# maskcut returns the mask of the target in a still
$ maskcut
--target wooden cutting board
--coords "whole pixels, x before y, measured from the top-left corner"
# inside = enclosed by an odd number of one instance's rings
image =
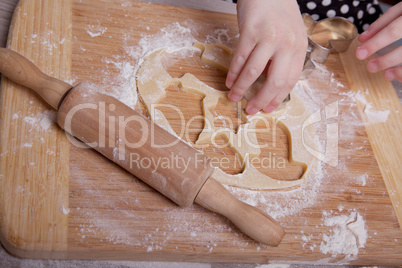
[[[356,41],[349,51],[341,55],[331,55],[324,65],[318,65],[307,81],[301,82],[295,91],[305,102],[311,113],[322,115],[315,125],[320,140],[325,146],[329,124],[337,124],[337,164],[322,163],[322,168],[297,188],[273,191],[254,191],[233,187],[229,188],[237,197],[266,211],[273,216],[285,227],[287,234],[278,248],[271,248],[257,243],[242,234],[226,219],[196,206],[184,209],[177,206],[135,178],[89,149],[81,148],[71,143],[71,139],[51,121],[53,114],[42,101],[28,90],[4,78],[1,83],[0,212],[1,242],[11,253],[21,257],[32,258],[143,260],[227,262],[343,263],[366,265],[398,265],[402,264],[401,197],[401,106],[391,85],[379,75],[370,75],[365,71],[364,64],[353,57]],[[61,1],[32,0],[19,2],[13,18],[7,46],[29,58],[45,73],[75,83],[86,80],[93,82],[106,91],[129,103],[133,96],[120,96],[130,85],[130,77],[125,71],[131,71],[141,54],[154,46],[173,45],[172,32],[181,36],[188,34],[202,42],[221,36],[230,38],[229,45],[235,47],[237,30],[236,16],[231,15],[132,1],[65,0]],[[186,58],[176,59],[165,63],[170,75],[180,75],[189,71],[208,84],[222,90],[225,75],[197,61],[197,53]],[[163,102],[177,105],[189,117],[201,114],[200,96],[186,94],[171,86]],[[299,179],[304,170],[288,162],[286,168],[260,170],[277,179],[292,180]],[[272,152],[289,159],[289,138],[280,127],[274,138],[279,141]],[[228,147],[204,152],[210,156],[234,155]],[[174,129],[180,128],[173,114],[164,110]],[[324,117],[328,106],[337,108],[337,113],[331,118]],[[233,165],[224,171],[234,174],[242,171]],[[215,113],[231,112],[219,103]],[[189,141],[193,143],[199,132],[189,134]],[[192,129],[200,129],[203,123],[200,119]],[[145,112],[139,101],[134,107]],[[262,142],[273,138],[263,136]]]

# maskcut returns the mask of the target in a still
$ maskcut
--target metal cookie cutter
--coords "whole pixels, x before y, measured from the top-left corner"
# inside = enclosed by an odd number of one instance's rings
[[[307,33],[309,45],[306,56],[305,64],[303,69],[302,78],[307,77],[308,73],[315,67],[313,61],[320,63],[324,63],[330,53],[335,52],[343,52],[347,50],[351,42],[355,39],[358,33],[356,26],[345,18],[339,17],[328,18],[317,22],[308,14],[303,14],[302,17]]]

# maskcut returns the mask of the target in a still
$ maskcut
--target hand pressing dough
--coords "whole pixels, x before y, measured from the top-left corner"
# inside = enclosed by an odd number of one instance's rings
[[[306,129],[308,135],[302,140],[302,124],[310,116],[302,101],[293,93],[290,102],[269,114],[261,112],[255,115],[246,115],[242,113],[243,121],[247,122],[240,126],[236,132],[228,128],[215,127],[214,120],[211,110],[215,108],[219,99],[227,100],[225,105],[232,106],[234,110],[236,105],[228,100],[226,92],[215,90],[204,83],[188,72],[180,78],[170,76],[164,68],[161,61],[161,55],[167,51],[162,48],[147,56],[139,67],[136,77],[136,81],[139,93],[152,120],[171,133],[177,136],[171,127],[168,121],[161,111],[157,109],[157,103],[166,96],[166,88],[172,84],[176,84],[183,91],[191,92],[203,96],[202,105],[205,121],[204,127],[195,144],[199,144],[216,136],[221,135],[226,140],[233,151],[239,155],[244,164],[243,172],[235,175],[229,175],[216,167],[212,177],[225,184],[257,190],[286,188],[300,185],[313,166],[314,157],[305,150],[303,143],[306,139],[310,139],[315,136],[311,128]],[[283,181],[274,179],[260,172],[248,161],[251,157],[260,155],[261,151],[256,135],[255,126],[259,120],[270,120],[283,126],[293,126],[289,129],[284,127],[287,132],[289,143],[289,162],[298,162],[304,166],[305,172],[300,179],[292,181]],[[197,43],[194,46],[202,51],[201,60],[206,64],[211,65],[227,73],[233,53],[231,49],[221,44],[216,45]],[[260,87],[263,80],[258,80],[247,93],[246,98],[252,98]]]

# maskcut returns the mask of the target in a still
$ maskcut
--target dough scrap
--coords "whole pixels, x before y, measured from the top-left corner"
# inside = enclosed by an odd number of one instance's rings
[[[269,114],[261,112],[254,115],[241,114],[246,123],[241,125],[236,132],[228,128],[214,127],[214,117],[210,110],[216,107],[219,99],[227,100],[226,105],[231,106],[235,109],[235,104],[226,99],[228,94],[210,87],[188,72],[180,78],[170,76],[164,68],[161,61],[161,55],[168,52],[163,48],[149,55],[140,66],[136,77],[138,89],[147,110],[153,121],[173,134],[177,135],[173,130],[163,113],[154,106],[166,96],[166,88],[172,84],[178,85],[182,91],[194,93],[203,96],[202,107],[206,123],[195,144],[199,144],[206,140],[210,140],[215,135],[221,135],[229,144],[232,150],[238,153],[244,164],[243,172],[234,175],[228,174],[216,167],[212,176],[220,182],[228,185],[260,190],[289,188],[300,185],[304,180],[306,173],[310,171],[313,165],[314,158],[310,154],[306,154],[301,142],[302,132],[302,123],[310,116],[300,98],[292,93],[291,101],[286,105]],[[249,146],[258,143],[255,131],[247,131],[256,127],[257,122],[262,119],[272,120],[277,124],[281,124],[286,131],[289,141],[289,161],[301,164],[304,168],[304,173],[300,179],[292,181],[283,181],[274,179],[260,172],[249,163],[248,159],[261,153],[259,146]],[[194,47],[201,49],[201,61],[226,72],[233,54],[231,49],[221,44],[214,45],[195,42]],[[261,85],[262,81],[257,81],[247,93],[247,98],[252,98]],[[285,126],[293,126],[290,130]],[[307,136],[314,135],[311,131]]]

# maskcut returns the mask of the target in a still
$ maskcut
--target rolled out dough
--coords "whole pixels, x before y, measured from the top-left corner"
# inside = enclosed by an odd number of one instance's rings
[[[301,127],[309,115],[301,99],[292,93],[291,101],[286,105],[269,114],[261,112],[255,115],[248,115],[242,114],[245,124],[241,125],[236,132],[228,128],[214,127],[214,117],[210,110],[215,108],[220,99],[226,100],[225,104],[235,109],[235,104],[227,100],[227,93],[210,87],[188,72],[180,78],[170,76],[164,68],[161,61],[161,54],[168,53],[164,47],[147,56],[139,67],[136,76],[136,82],[140,95],[151,118],[154,122],[177,136],[164,115],[157,107],[158,102],[166,96],[166,88],[173,83],[178,86],[182,91],[195,93],[203,97],[202,103],[205,120],[204,127],[195,144],[199,144],[204,141],[209,140],[216,135],[220,135],[226,140],[233,151],[239,154],[244,166],[242,173],[231,175],[216,167],[212,176],[220,182],[228,185],[260,190],[271,189],[277,189],[293,187],[301,184],[312,166],[314,159],[303,147]],[[260,155],[261,151],[256,135],[256,123],[261,120],[269,120],[277,124],[281,124],[287,133],[289,142],[289,163],[299,162],[304,168],[304,174],[300,179],[292,181],[283,181],[274,179],[260,172],[248,161],[251,157]],[[231,49],[221,44],[214,44],[194,43],[194,47],[201,50],[201,61],[226,72],[233,54]],[[259,79],[246,94],[246,98],[252,98],[263,82]],[[308,133],[307,137],[314,136],[314,129],[305,129]],[[293,126],[289,130],[288,126]]]

